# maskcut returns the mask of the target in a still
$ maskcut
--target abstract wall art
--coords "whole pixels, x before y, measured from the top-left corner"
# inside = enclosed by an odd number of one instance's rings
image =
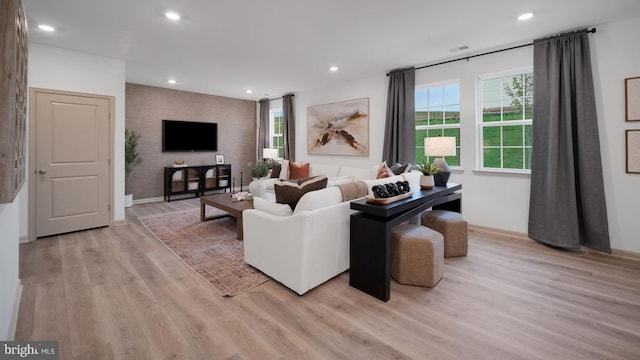
[[[308,154],[315,155],[369,156],[369,98],[358,99],[319,105],[309,106],[307,110],[307,144]]]

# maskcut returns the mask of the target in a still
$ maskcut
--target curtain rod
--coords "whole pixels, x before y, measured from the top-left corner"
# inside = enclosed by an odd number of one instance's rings
[[[273,98],[263,98],[258,100],[258,102],[264,100],[272,101],[275,100],[281,99],[285,96],[288,95],[295,96],[295,94],[286,94],[284,95],[279,97]]]
[[[469,61],[469,59],[486,55],[512,50],[529,46],[533,45],[533,42],[530,43],[502,49],[487,52],[468,56],[450,60],[437,63],[433,64],[416,67],[415,70],[417,70],[445,64],[465,60]],[[585,30],[586,33],[596,33],[596,28],[594,28],[589,30]],[[389,76],[389,72],[385,75]]]

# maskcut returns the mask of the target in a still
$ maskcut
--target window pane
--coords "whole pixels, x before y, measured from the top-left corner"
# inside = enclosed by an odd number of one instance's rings
[[[524,78],[525,82],[525,89],[524,96],[529,97],[533,96],[533,73],[527,73]]]
[[[504,77],[502,78],[503,90],[503,94],[502,96],[505,100],[505,104],[509,103],[514,99],[522,99],[524,90],[523,86],[522,77],[520,73],[519,75]]]
[[[416,111],[426,109],[428,105],[428,89],[426,88],[422,88],[420,89],[416,89],[415,92],[415,105]]]
[[[454,84],[448,85],[444,87],[444,104],[447,105],[456,105],[460,104],[460,97],[459,99],[460,91],[460,85],[458,83]]]
[[[451,166],[460,166],[459,156],[459,152],[456,156],[445,156],[445,160],[448,165]]]
[[[428,114],[429,118],[429,125],[442,125],[444,120],[443,115],[444,107],[440,106],[435,106],[437,107],[430,107],[429,110]]]
[[[524,159],[523,158],[523,148],[505,148],[504,150],[503,167],[507,169],[524,169],[523,163]]]
[[[502,104],[500,100],[494,101],[483,101],[483,122],[493,122],[501,120],[501,106]]]
[[[483,151],[483,166],[486,168],[501,168],[501,152],[500,148],[484,148]]]
[[[500,146],[501,143],[500,138],[500,127],[486,127],[484,128],[483,129],[483,146]]]
[[[428,125],[428,113],[425,111],[416,111],[415,120],[416,118],[416,124],[417,126],[424,125]]]
[[[501,83],[500,78],[495,78],[493,79],[487,79],[482,81],[482,96],[484,101],[499,101],[501,98],[501,87],[500,89]]]
[[[532,150],[529,146],[529,148],[525,148],[525,169],[531,170],[531,158]]]
[[[511,106],[507,105],[503,108],[503,120],[507,121],[512,120],[522,120],[524,119],[523,114],[523,108],[520,102],[518,101],[517,100],[516,104]]]
[[[431,106],[443,105],[443,89],[440,85],[439,87],[435,87],[431,88],[428,89],[429,96],[428,97],[428,105]]]
[[[421,163],[424,161],[429,161],[427,160],[426,160],[426,156],[424,152],[424,147],[418,147],[420,148],[416,148],[416,162]]]
[[[527,146],[531,146],[532,144],[532,125],[525,125],[525,132],[524,145]]]
[[[523,146],[523,126],[504,126],[502,128],[503,136],[502,141],[503,146]]]
[[[460,130],[459,128],[452,128],[448,129],[444,129],[444,136],[452,136],[456,137],[456,146],[459,146],[460,144],[460,140],[459,136]]]
[[[532,119],[533,117],[533,98],[531,97],[528,97],[524,98],[524,110],[525,112],[524,117],[526,119]]]
[[[415,138],[416,148],[420,148],[424,147],[424,139],[427,135],[427,130],[416,130],[416,136]]]
[[[428,131],[428,135],[426,136],[431,137],[442,136],[443,134],[443,130],[441,129],[429,129]]]
[[[460,122],[460,114],[459,105],[455,105],[451,106],[452,105],[448,106],[445,106],[445,124],[459,124]]]

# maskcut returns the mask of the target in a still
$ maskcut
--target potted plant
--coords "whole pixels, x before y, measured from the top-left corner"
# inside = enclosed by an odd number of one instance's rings
[[[424,162],[415,164],[417,168],[423,174],[420,178],[420,188],[427,190],[432,189],[434,185],[434,174],[438,172],[439,167],[431,162],[426,161]]]
[[[265,177],[268,173],[269,171],[269,165],[267,162],[263,161],[257,161],[255,164],[251,162],[248,163],[248,168],[250,169],[252,178],[255,180]]]
[[[125,128],[125,207],[129,207],[132,206],[133,198],[129,188],[129,178],[134,168],[140,164],[142,160],[137,150],[138,143],[140,135],[134,131]]]

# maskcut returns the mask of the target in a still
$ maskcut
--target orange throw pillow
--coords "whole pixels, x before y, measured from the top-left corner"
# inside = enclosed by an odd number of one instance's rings
[[[309,176],[309,163],[301,164],[290,162],[289,165],[289,179],[298,179],[305,178]]]
[[[379,168],[376,177],[376,179],[391,177],[395,175],[391,169],[387,166],[386,162],[383,162]]]

